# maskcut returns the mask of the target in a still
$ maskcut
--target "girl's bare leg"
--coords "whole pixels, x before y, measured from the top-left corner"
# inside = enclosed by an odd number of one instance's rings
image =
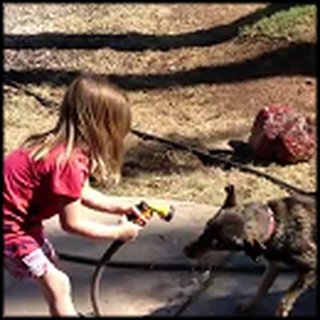
[[[69,277],[64,273],[52,265],[45,273],[45,274],[37,279],[46,300],[48,304],[50,313],[53,316],[78,316],[73,304],[71,292],[71,286]]]

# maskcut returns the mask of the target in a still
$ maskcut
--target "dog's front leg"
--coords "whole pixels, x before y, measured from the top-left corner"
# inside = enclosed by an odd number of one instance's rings
[[[236,309],[237,314],[238,313],[242,313],[247,312],[253,309],[267,293],[270,287],[271,287],[279,273],[279,268],[274,264],[273,263],[269,263],[265,272],[262,278],[262,280],[254,297],[247,301],[238,305]]]
[[[299,274],[298,277],[286,292],[284,297],[281,300],[276,310],[276,316],[284,317],[288,316],[298,298],[312,285],[316,282],[316,276],[315,272],[313,270],[305,272]]]

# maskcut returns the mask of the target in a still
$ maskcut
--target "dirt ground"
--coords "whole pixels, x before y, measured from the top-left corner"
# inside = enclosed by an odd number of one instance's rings
[[[282,42],[250,41],[237,39],[237,29],[245,22],[252,21],[278,8],[261,3],[243,4],[196,4],[190,3],[154,4],[42,4],[8,3],[3,5],[5,42],[4,59],[4,155],[16,147],[27,135],[53,126],[56,116],[55,109],[45,107],[33,97],[11,85],[8,81],[13,81],[49,100],[59,103],[67,85],[79,71],[92,71],[107,75],[127,92],[132,106],[134,128],[201,148],[215,149],[220,148],[230,149],[230,141],[247,141],[254,118],[258,110],[265,106],[276,104],[288,105],[308,115],[316,126],[316,59],[314,34],[306,34],[306,42],[291,44]],[[287,193],[284,189],[267,180],[234,168],[229,169],[212,165],[207,167],[194,155],[154,142],[143,141],[132,135],[128,139],[129,150],[126,156],[121,184],[109,191],[114,195],[157,197],[217,205],[221,204],[225,185],[232,182],[236,185],[240,196],[246,200],[265,199]],[[247,164],[303,189],[312,191],[316,189],[316,158],[305,163],[283,166],[272,163],[266,166],[251,162]]]

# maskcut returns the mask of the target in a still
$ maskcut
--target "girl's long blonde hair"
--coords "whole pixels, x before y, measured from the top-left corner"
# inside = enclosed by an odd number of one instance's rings
[[[89,156],[91,162],[90,167],[91,175],[100,181],[107,181],[111,178],[115,178],[117,182],[121,175],[121,169],[123,161],[124,147],[124,139],[130,129],[131,123],[131,115],[130,110],[126,96],[116,86],[112,84],[104,77],[91,74],[82,74],[71,83],[66,92],[61,106],[57,123],[53,129],[43,133],[34,135],[28,138],[22,145],[27,148],[32,148],[31,155],[35,160],[43,158],[55,147],[62,144],[66,146],[65,157],[69,157],[75,147],[81,147]]]

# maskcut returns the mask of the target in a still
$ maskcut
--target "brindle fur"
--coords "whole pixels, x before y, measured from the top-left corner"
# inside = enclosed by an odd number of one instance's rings
[[[237,311],[242,312],[248,311],[255,307],[261,299],[269,290],[280,271],[279,263],[284,263],[297,269],[298,273],[297,279],[287,290],[277,307],[275,315],[280,316],[288,316],[297,300],[306,289],[316,284],[317,247],[316,204],[315,196],[307,196],[293,195],[264,202],[254,202],[241,205],[237,204],[235,189],[233,185],[229,185],[226,189],[227,195],[225,202],[217,213],[208,221],[202,234],[194,241],[187,245],[184,249],[185,254],[191,258],[197,259],[210,250],[230,250],[243,251],[255,260],[260,256],[264,257],[269,263],[255,296],[248,302],[238,306]],[[266,237],[268,224],[260,218],[265,216],[256,213],[266,211],[269,206],[272,210],[275,221],[275,229],[270,238]]]

